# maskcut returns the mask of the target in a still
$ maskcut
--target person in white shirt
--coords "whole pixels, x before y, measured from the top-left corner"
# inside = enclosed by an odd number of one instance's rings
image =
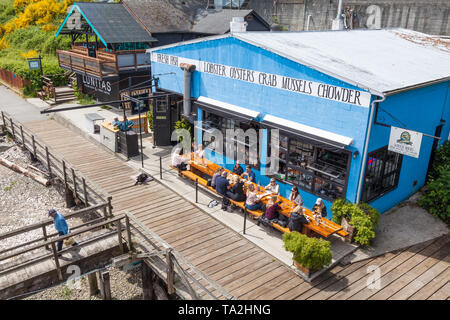
[[[178,150],[176,150],[172,155],[172,166],[176,168],[180,171],[183,171],[187,169],[186,160],[183,156],[182,154],[182,150],[180,149]]]
[[[202,144],[199,144],[196,151],[194,153],[194,161],[200,163],[204,164],[204,155],[205,151]]]
[[[275,195],[278,195],[279,193],[279,186],[274,178],[271,178],[270,182],[266,187],[265,185],[265,189]]]
[[[289,197],[289,200],[293,202],[297,205],[299,206],[303,206],[303,201],[301,195],[300,195],[297,187],[295,186],[293,186],[291,190],[291,193]]]

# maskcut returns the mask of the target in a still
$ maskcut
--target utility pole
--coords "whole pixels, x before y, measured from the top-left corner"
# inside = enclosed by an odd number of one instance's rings
[[[339,0],[337,12],[336,18],[332,20],[332,30],[343,30],[344,28],[344,23],[342,17],[342,0]]]

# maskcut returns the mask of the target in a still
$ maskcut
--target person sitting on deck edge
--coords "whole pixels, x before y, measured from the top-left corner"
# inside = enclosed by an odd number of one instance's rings
[[[62,236],[67,234],[70,233],[67,223],[63,215],[52,208],[48,212],[48,216],[53,218],[54,222],[54,226],[57,231],[59,236]],[[62,251],[63,242],[62,240],[57,242],[57,251]],[[74,246],[79,245],[77,244],[79,243],[75,242],[71,245]]]

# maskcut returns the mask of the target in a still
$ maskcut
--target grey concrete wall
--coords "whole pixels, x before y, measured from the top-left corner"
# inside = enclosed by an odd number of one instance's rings
[[[435,35],[450,35],[450,1],[446,0],[343,0],[343,10],[346,15],[348,28],[382,28],[401,27]],[[338,0],[249,0],[249,7],[254,9],[268,21],[273,21],[274,16],[287,29],[291,31],[306,30],[309,16],[309,30],[324,30],[331,29],[331,21],[336,16]]]

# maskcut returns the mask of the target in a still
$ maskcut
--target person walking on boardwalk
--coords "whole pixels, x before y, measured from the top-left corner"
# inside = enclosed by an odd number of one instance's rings
[[[67,223],[63,215],[52,208],[48,212],[48,216],[50,216],[53,218],[54,222],[55,229],[58,231],[59,236],[62,236],[67,234],[70,233]],[[60,251],[62,250],[63,242],[64,241],[58,241],[57,246],[57,250]],[[78,244],[79,243],[75,242],[71,245],[74,246]]]

